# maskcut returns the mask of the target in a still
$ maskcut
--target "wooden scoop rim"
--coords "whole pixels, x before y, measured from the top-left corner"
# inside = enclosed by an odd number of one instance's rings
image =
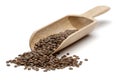
[[[84,30],[97,22],[94,18],[88,18],[84,16],[71,15],[67,16],[69,17],[70,16],[78,17],[82,17],[92,20],[94,22],[92,22],[88,25],[84,26],[83,28],[79,29],[76,28],[77,31],[76,31],[67,37],[59,46],[53,53],[53,54],[57,52],[58,50],[59,52],[59,48],[63,45],[64,45],[64,44],[69,38],[73,36],[79,32],[83,31]]]
[[[77,34],[78,31],[81,31],[87,28],[93,24],[97,22],[96,21],[94,18],[95,17],[106,12],[110,9],[108,6],[98,6],[88,11],[83,14],[79,15],[81,16],[73,15],[69,15],[62,18],[61,19],[63,19],[63,18],[71,16],[76,17],[86,17],[84,18],[89,19],[93,21],[93,23],[92,21],[89,25],[85,26],[72,34],[67,37],[55,51],[54,53],[59,50],[59,49],[64,43],[66,41],[72,36],[76,34]],[[34,38],[35,34],[39,32],[40,30],[45,28],[48,27],[50,27],[48,26],[54,23],[54,22],[50,24],[37,30],[33,32],[30,38],[29,45],[32,51],[33,49],[34,51],[34,48],[32,44],[31,44]],[[59,19],[59,20],[60,20],[60,19]]]
[[[53,24],[55,22],[61,20],[59,19],[55,21],[50,24],[46,25],[46,26],[39,29],[33,32],[31,36],[29,41],[29,45],[32,51],[33,49],[34,51],[34,48],[32,44],[31,44],[33,40],[35,35],[41,30],[47,27],[49,27],[49,25]],[[62,18],[60,19],[62,19],[66,17],[72,17],[70,16],[75,17],[80,17],[81,19],[81,17],[92,20],[93,22],[92,23],[97,20],[93,19],[95,18],[89,18],[84,16],[74,15],[68,15]],[[69,34],[68,38],[70,36]],[[79,31],[79,30],[78,29],[78,31]],[[72,34],[71,33],[71,35],[72,35]],[[66,37],[66,39],[67,39],[67,38]]]

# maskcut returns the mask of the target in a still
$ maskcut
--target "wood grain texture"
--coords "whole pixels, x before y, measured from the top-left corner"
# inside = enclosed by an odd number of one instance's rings
[[[45,38],[50,35],[59,33],[60,32],[64,32],[66,30],[73,30],[77,29],[79,31],[77,31],[66,38],[61,44],[55,51],[54,53],[68,46],[78,40],[91,32],[94,28],[94,26],[96,22],[96,20],[94,20],[94,16],[95,17],[108,11],[110,8],[106,6],[98,6],[90,10],[79,16],[76,15],[66,16],[46,26],[40,29],[39,29],[32,34],[30,39],[29,43],[31,50],[34,50],[34,46],[36,42],[37,42],[41,39]]]

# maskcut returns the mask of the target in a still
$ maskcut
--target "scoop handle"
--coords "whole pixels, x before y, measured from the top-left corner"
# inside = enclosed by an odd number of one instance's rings
[[[82,14],[82,16],[89,17],[89,18],[93,18],[102,14],[106,12],[111,8],[107,6],[96,6],[96,7]]]

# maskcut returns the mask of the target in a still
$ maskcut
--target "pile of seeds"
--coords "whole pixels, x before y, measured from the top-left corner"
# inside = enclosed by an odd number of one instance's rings
[[[24,69],[30,70],[32,69],[38,71],[40,69],[44,69],[45,72],[50,70],[61,69],[68,67],[69,67],[70,70],[74,69],[71,67],[79,67],[82,63],[82,61],[78,61],[79,59],[79,57],[75,55],[71,56],[70,57],[68,52],[67,54],[60,57],[60,58],[58,57],[59,53],[53,54],[52,54],[55,50],[55,49],[59,47],[59,46],[62,42],[64,40],[71,34],[75,32],[77,30],[67,30],[64,32],[59,32],[61,33],[51,35],[46,38],[39,40],[40,41],[36,43],[34,49],[35,49],[34,51],[26,52],[20,55],[17,56],[19,57],[14,58],[16,59],[6,61],[8,67],[9,65],[10,67],[10,63],[12,63],[16,64],[15,67],[22,66],[26,67]],[[87,59],[86,60],[87,62]]]
[[[77,30],[66,30],[65,32],[61,32],[58,34],[54,34],[47,37],[48,38],[41,39],[36,43],[34,47],[35,51],[40,52],[38,53],[43,53],[47,55],[51,54],[52,53],[57,49],[55,48],[59,48],[58,47],[63,41],[64,40],[71,34],[75,32]]]

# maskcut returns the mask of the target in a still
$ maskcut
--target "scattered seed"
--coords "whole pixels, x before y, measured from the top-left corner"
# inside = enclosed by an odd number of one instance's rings
[[[31,70],[31,67],[28,67],[28,70]]]
[[[65,39],[71,34],[75,32],[76,31],[78,30],[67,30],[64,32],[59,32],[61,33],[51,35],[43,39],[40,39],[36,44],[35,42],[34,51],[26,52],[22,54],[18,55],[18,57],[17,57],[12,60],[10,60],[6,61],[8,67],[9,66],[11,65],[7,63],[12,63],[17,64],[13,67],[17,67],[18,65],[21,66],[25,66],[24,69],[30,70],[32,69],[38,71],[40,70],[38,69],[44,69],[44,73],[45,72],[52,70],[61,69],[68,67],[71,67],[68,69],[73,70],[72,66],[73,67],[80,67],[78,66],[82,64],[82,61],[78,62],[79,56],[73,55],[75,56],[68,56],[69,54],[68,52],[67,55],[63,55],[62,57],[58,58],[57,54],[58,56],[59,52],[55,54],[52,54],[59,46],[62,42]]]
[[[34,69],[37,71],[39,71],[39,68]]]
[[[7,64],[7,66],[10,66],[10,64]]]
[[[25,66],[24,69],[25,70],[29,67]]]
[[[70,66],[69,70],[73,70],[72,66],[71,68]]]
[[[84,61],[88,61],[87,57],[85,60],[84,58]]]
[[[19,66],[17,65],[14,66],[15,68]]]
[[[82,65],[83,61],[81,61],[80,60],[79,65]]]
[[[49,70],[44,70],[44,72],[47,72]]]
[[[6,61],[6,63],[9,63],[9,61]]]
[[[64,55],[60,58],[65,58],[67,56],[65,55]]]
[[[66,54],[69,55],[69,53]]]

